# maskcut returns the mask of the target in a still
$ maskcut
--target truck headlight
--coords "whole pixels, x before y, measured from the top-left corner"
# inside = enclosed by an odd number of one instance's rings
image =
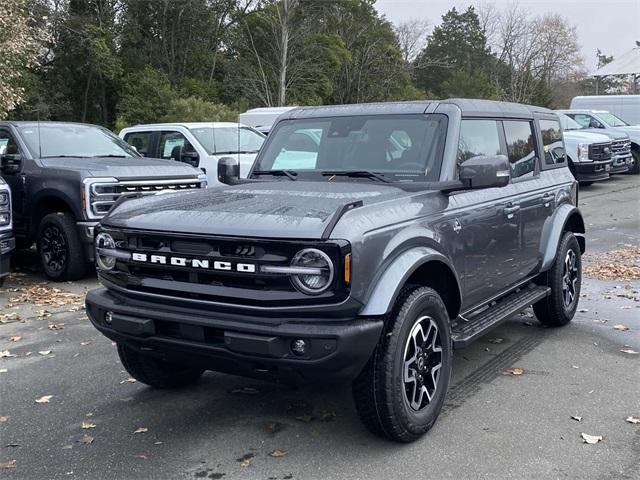
[[[290,275],[292,282],[297,289],[306,294],[313,295],[319,294],[326,290],[332,283],[334,274],[334,267],[330,258],[327,254],[320,250],[312,248],[308,248],[300,251],[295,255],[291,263],[292,268],[301,268],[301,272]]]
[[[9,201],[9,194],[6,192],[0,192],[0,206],[7,205],[8,205]]]
[[[577,153],[578,157],[578,161],[589,161],[589,144],[587,143],[579,143]]]
[[[111,270],[115,267],[116,261],[116,257],[105,254],[104,250],[115,250],[116,246],[115,242],[112,236],[106,233],[102,232],[95,237],[96,262],[101,269],[106,270]]]
[[[0,226],[5,226],[10,224],[11,220],[11,216],[10,212],[6,211],[4,212],[0,211]]]

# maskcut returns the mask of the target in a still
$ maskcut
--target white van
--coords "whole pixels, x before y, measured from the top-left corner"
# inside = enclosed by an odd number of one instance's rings
[[[570,110],[580,109],[595,110],[603,110],[612,113],[630,125],[640,125],[640,95],[602,95],[598,96],[577,96],[572,99]]]
[[[264,107],[251,109],[239,115],[239,123],[250,126],[267,135],[278,117],[282,114],[297,107],[291,106],[284,107]]]
[[[157,158],[178,160],[199,168],[206,174],[209,187],[219,184],[217,177],[217,166],[219,158],[230,157],[236,158],[240,165],[240,177],[246,177],[265,138],[263,134],[246,125],[230,122],[195,122],[191,123],[170,123],[146,124],[125,128],[119,133],[120,137],[135,148],[142,156]]]

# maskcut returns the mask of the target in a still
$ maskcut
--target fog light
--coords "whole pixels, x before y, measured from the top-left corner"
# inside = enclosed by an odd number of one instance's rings
[[[113,313],[109,311],[110,312],[106,312],[104,317],[105,323],[109,324],[110,326],[112,323],[113,317]]]
[[[291,349],[294,354],[298,356],[305,356],[307,353],[309,345],[307,341],[303,339],[296,339],[291,342]]]

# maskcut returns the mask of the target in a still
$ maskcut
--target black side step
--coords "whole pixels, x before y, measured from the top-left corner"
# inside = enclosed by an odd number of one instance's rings
[[[514,314],[524,309],[550,294],[550,288],[541,286],[530,285],[519,290],[504,297],[467,320],[460,317],[457,318],[452,327],[452,338],[454,348],[461,348],[465,347],[492,328],[506,320]]]

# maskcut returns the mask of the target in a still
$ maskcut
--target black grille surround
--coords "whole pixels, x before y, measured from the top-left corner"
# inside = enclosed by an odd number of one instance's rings
[[[596,161],[600,161],[607,160],[611,159],[612,153],[612,146],[611,142],[606,142],[608,143],[592,144],[589,145],[589,159]]]
[[[110,284],[134,294],[176,298],[183,301],[212,302],[238,306],[275,307],[332,304],[344,301],[349,295],[350,289],[344,278],[344,257],[351,251],[347,241],[321,241],[269,240],[250,238],[217,237],[134,230],[125,230],[101,226],[95,233],[105,232],[110,234],[116,242],[117,249],[125,252],[168,257],[177,257],[203,261],[207,259],[211,266],[217,261],[233,265],[233,269],[228,271],[162,264],[119,259],[112,271],[98,270],[99,276],[106,285]],[[296,253],[305,248],[317,248],[327,254],[333,262],[335,273],[331,286],[321,294],[312,296],[302,293],[295,288],[287,274],[261,272],[261,265],[280,266],[289,266]],[[236,265],[255,265],[255,272],[237,271]]]

